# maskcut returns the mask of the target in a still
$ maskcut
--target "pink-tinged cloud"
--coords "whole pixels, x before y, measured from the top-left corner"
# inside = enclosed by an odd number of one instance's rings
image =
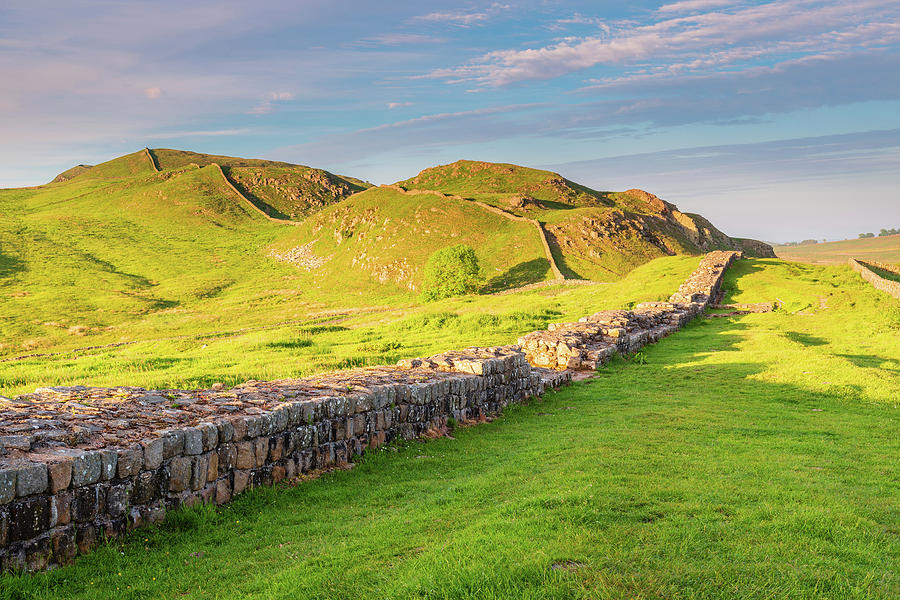
[[[294,99],[295,95],[290,92],[272,92],[261,102],[249,110],[247,114],[258,115],[273,113],[278,103]]]
[[[436,23],[445,23],[460,26],[468,26],[485,22],[494,16],[501,12],[509,9],[510,5],[494,3],[484,11],[475,12],[457,11],[442,11],[434,12],[412,18],[411,22]]]
[[[156,99],[162,96],[163,93],[161,89],[157,87],[149,87],[144,90],[144,93],[148,99]]]
[[[719,8],[735,4],[733,0],[684,0],[682,1],[668,4],[661,6],[658,10],[659,13],[666,13],[670,14],[677,13],[683,13],[701,10],[707,10],[713,8]]]
[[[747,7],[738,7],[728,12],[708,12],[662,19],[647,25],[622,25],[607,35],[570,39],[543,47],[520,50],[501,50],[488,53],[466,65],[433,71],[429,77],[445,79],[452,83],[475,82],[482,86],[498,87],[526,81],[551,79],[600,65],[613,65],[638,71],[651,61],[659,71],[680,71],[694,63],[697,69],[728,65],[740,66],[740,61],[783,52],[820,54],[866,48],[900,42],[900,5],[894,0],[864,0],[852,3],[810,0],[788,0]],[[710,64],[709,56],[717,57]]]

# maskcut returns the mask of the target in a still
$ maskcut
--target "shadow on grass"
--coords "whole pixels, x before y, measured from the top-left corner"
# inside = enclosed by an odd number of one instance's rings
[[[899,358],[889,358],[881,356],[871,355],[849,354],[836,354],[839,356],[846,359],[858,367],[863,368],[873,368],[900,373],[900,367],[885,367],[884,364],[889,363],[900,364]]]
[[[5,254],[0,254],[0,279],[8,277],[25,270],[25,263],[19,259]]]
[[[517,264],[504,273],[489,280],[479,291],[479,293],[488,294],[512,288],[515,288],[542,281],[546,276],[550,268],[549,261],[545,258],[539,258]]]
[[[828,344],[829,342],[823,338],[799,332],[788,331],[783,333],[787,339],[793,342],[798,343],[804,346],[809,347],[823,346]]]

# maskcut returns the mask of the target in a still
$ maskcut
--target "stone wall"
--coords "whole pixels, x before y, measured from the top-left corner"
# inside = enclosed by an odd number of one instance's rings
[[[397,438],[410,439],[446,426],[449,417],[462,421],[479,419],[569,380],[571,375],[533,370],[515,346],[457,352],[402,363],[396,367],[363,369],[304,379],[246,383],[230,390],[150,391],[137,388],[46,388],[13,400],[0,400],[0,423],[17,422],[17,431],[0,439],[0,568],[38,570],[72,561],[76,554],[86,552],[102,537],[114,537],[141,525],[160,522],[169,510],[199,502],[224,503],[247,489],[346,463],[354,456]]]
[[[861,277],[875,288],[888,294],[900,300],[900,282],[889,280],[880,276],[868,268],[869,265],[893,272],[897,272],[897,266],[872,261],[864,262],[850,258],[849,262],[854,271],[860,273]]]
[[[671,332],[704,309],[717,291],[724,270],[740,253],[714,252],[702,259],[699,268],[667,303],[645,303],[630,311],[608,311],[523,337],[521,347],[476,348],[402,361],[395,366],[350,370],[306,378],[264,382],[250,381],[230,389],[218,386],[205,390],[148,390],[133,387],[97,388],[83,386],[42,388],[14,399],[0,398],[0,570],[38,570],[67,563],[102,540],[141,526],[160,522],[168,511],[200,502],[221,504],[248,489],[344,464],[370,447],[444,430],[450,418],[462,422],[480,419],[571,380],[573,368],[593,368],[617,352],[631,352]]]
[[[593,370],[610,359],[613,355],[634,353],[648,343],[655,342],[676,330],[703,311],[717,296],[725,270],[736,259],[742,257],[742,252],[716,251],[706,255],[689,278],[667,302],[650,302],[637,305],[634,310],[603,311],[583,318],[576,323],[551,324],[546,331],[532,332],[517,340],[532,365],[554,369]]]

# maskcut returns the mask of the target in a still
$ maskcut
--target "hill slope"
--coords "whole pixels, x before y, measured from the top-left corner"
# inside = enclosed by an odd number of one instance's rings
[[[770,247],[760,242],[730,238],[701,216],[679,212],[675,206],[641,190],[634,189],[623,192],[599,192],[572,182],[556,173],[507,164],[472,161],[459,161],[452,164],[426,169],[415,177],[398,183],[403,188],[433,190],[460,196],[492,205],[514,214],[538,220],[543,224],[560,267],[568,276],[604,280],[618,278],[638,265],[662,255],[694,254],[717,249],[742,249],[755,256],[774,256]]]
[[[149,151],[162,170],[180,168],[191,165],[206,166],[214,163],[221,166],[225,174],[242,193],[272,217],[283,219],[300,219],[342,199],[372,186],[355,178],[335,175],[324,170],[282,162],[202,154],[186,151],[166,149],[153,149]]]
[[[422,190],[411,192],[398,185],[364,189],[369,184],[310,167],[179,151],[146,149],[85,169],[68,179],[33,188],[0,191],[0,356],[261,325],[323,312],[377,306],[409,306],[417,302],[424,264],[433,251],[462,242],[473,247],[485,272],[484,293],[555,279],[553,263],[568,275],[610,281],[659,256],[692,254],[738,244],[699,216],[684,214],[654,196],[636,190],[620,193],[596,192],[548,172],[509,165],[464,162],[428,170],[402,184]],[[260,205],[283,215],[275,206],[290,207],[307,217],[288,226],[260,215]]]

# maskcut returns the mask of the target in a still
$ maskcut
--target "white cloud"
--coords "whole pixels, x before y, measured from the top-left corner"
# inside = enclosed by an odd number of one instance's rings
[[[393,46],[417,44],[422,44],[441,43],[447,41],[446,38],[435,37],[421,34],[403,33],[388,33],[365,38],[359,42],[363,45],[382,45]]]
[[[249,110],[247,114],[259,115],[268,114],[274,111],[277,103],[287,101],[294,99],[295,95],[290,92],[272,92],[261,102]]]
[[[484,22],[501,12],[509,9],[510,5],[494,3],[484,11],[478,12],[454,11],[442,11],[434,12],[412,18],[411,22],[421,22],[444,23],[460,26],[468,26]]]
[[[150,134],[145,136],[148,139],[172,139],[184,137],[213,137],[226,136],[243,135],[251,133],[254,130],[247,128],[241,128],[239,129],[205,130],[189,130],[162,132]]]
[[[411,102],[390,102],[387,104],[387,108],[393,110],[393,109],[411,106],[414,104]]]
[[[721,7],[729,6],[734,4],[733,0],[684,0],[679,2],[663,5],[658,10],[659,13],[682,13]]]
[[[483,86],[502,86],[525,81],[550,79],[599,65],[613,65],[635,70],[632,74],[646,70],[646,62],[652,62],[657,70],[678,72],[693,68],[709,68],[711,55],[719,66],[739,64],[743,60],[785,52],[819,54],[900,42],[900,5],[894,0],[864,0],[852,3],[812,0],[789,0],[739,8],[729,12],[711,12],[663,19],[644,25],[624,24],[608,35],[568,39],[544,47],[492,51],[467,64],[455,68],[433,70],[430,77],[447,79],[451,83],[474,81]]]

